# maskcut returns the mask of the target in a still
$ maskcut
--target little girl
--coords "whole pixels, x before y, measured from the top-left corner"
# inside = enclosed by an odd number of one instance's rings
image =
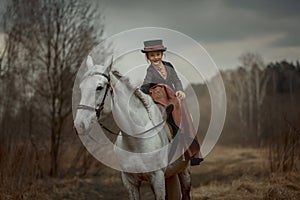
[[[180,135],[183,141],[182,142],[186,148],[185,157],[186,158],[191,160],[191,165],[199,165],[203,159],[200,150],[200,146],[196,134],[197,134],[192,124],[191,119],[186,106],[184,100],[186,96],[183,90],[182,84],[174,68],[171,63],[162,60],[163,53],[167,48],[163,46],[162,40],[151,40],[147,41],[144,41],[144,49],[140,51],[146,54],[146,58],[151,62],[147,70],[146,76],[141,87],[142,91],[147,94],[151,93],[150,94],[155,102],[164,106],[168,114],[167,122],[171,127],[173,134],[174,138],[179,131],[180,133],[179,125],[184,132],[183,135]],[[156,93],[159,92],[160,94],[158,98],[156,98],[154,93]],[[162,96],[169,96],[162,100]],[[154,87],[155,87],[156,92],[152,92]],[[175,113],[182,113],[179,116]],[[178,98],[182,102],[180,103],[178,102]],[[171,95],[173,94],[175,93],[175,97]],[[168,86],[167,89],[164,85]],[[159,84],[159,87],[156,85]]]
[[[140,51],[146,54],[147,59],[152,63],[148,66],[147,73],[142,86],[141,88],[143,92],[148,93],[149,88],[154,85],[157,84],[165,84],[169,86],[175,93],[178,98],[182,100],[186,96],[183,90],[182,84],[174,68],[171,63],[162,60],[164,50],[165,52],[167,48],[163,46],[162,41],[163,40],[152,40],[148,41],[144,41],[144,49]]]

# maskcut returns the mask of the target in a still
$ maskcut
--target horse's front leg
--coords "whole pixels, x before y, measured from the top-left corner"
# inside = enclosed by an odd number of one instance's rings
[[[151,181],[150,179],[153,191],[154,189],[155,199],[158,200],[165,200],[165,193],[166,195],[165,186],[165,181],[164,172],[161,170],[160,170],[153,172],[153,174],[151,176]]]
[[[140,188],[141,182],[136,179],[130,174],[122,172],[121,174],[122,178],[122,181],[124,185],[127,190],[129,195],[129,199],[132,200],[140,200]]]

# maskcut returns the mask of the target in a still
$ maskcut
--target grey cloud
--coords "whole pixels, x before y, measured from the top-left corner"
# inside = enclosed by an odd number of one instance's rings
[[[222,3],[226,6],[236,9],[240,9],[245,10],[256,12],[258,14],[269,17],[281,18],[282,17],[299,17],[300,15],[299,8],[300,10],[300,1],[298,0],[286,0],[288,1],[280,0],[265,1],[257,0],[245,1],[237,0],[223,0]]]
[[[300,45],[299,30],[298,32],[294,32],[286,33],[286,34],[283,38],[279,39],[272,44],[272,46],[287,47],[299,47]]]
[[[128,27],[149,26],[159,26],[173,29],[184,33],[199,41],[216,43],[222,41],[239,40],[251,37],[264,36],[272,35],[278,33],[286,33],[287,39],[275,43],[272,45],[284,45],[285,40],[287,45],[293,44],[293,42],[298,43],[295,32],[299,32],[297,22],[300,21],[300,1],[293,0],[289,1],[282,1],[278,0],[266,2],[257,0],[251,1],[230,0],[216,1],[198,1],[194,0],[182,1],[157,1],[153,0],[149,1],[141,1],[133,0],[129,1],[113,0],[106,3],[116,11],[109,22],[117,24],[121,23],[124,28]]]
[[[158,26],[173,29],[184,33],[201,42],[214,43],[240,40],[251,37],[251,38],[272,35],[278,33],[284,33],[285,37],[273,43],[272,46],[296,46],[300,45],[299,38],[297,35],[300,31],[298,24],[300,20],[300,0],[294,0],[284,1],[280,0],[266,1],[254,0],[250,1],[230,0],[203,1],[195,0],[169,0],[165,1],[157,0],[146,1],[134,0],[127,1],[121,0],[102,0],[107,10],[105,14],[107,27],[113,26],[115,32],[126,30],[132,28],[147,26]],[[0,0],[0,15],[4,10],[6,0]]]

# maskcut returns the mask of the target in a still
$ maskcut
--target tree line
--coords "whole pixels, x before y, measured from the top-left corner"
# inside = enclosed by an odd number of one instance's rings
[[[222,71],[221,72],[225,87],[227,99],[227,112],[225,124],[223,132],[221,136],[221,142],[228,144],[232,144],[243,145],[247,144],[253,146],[265,146],[269,140],[274,140],[277,134],[283,131],[286,127],[287,121],[297,127],[300,117],[300,107],[297,105],[300,100],[300,65],[298,61],[294,62],[281,61],[265,64],[262,57],[258,54],[254,53],[246,53],[241,55],[239,59],[241,64],[237,69]],[[205,85],[194,85],[195,90],[197,91],[200,104],[201,115],[203,116],[202,121],[206,122],[201,129],[199,133],[201,135],[205,132],[209,121],[211,107],[205,102],[209,102],[209,94]],[[210,81],[214,81],[213,77]]]

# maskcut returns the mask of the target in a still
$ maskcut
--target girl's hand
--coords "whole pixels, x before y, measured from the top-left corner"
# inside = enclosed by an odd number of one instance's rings
[[[174,94],[181,100],[185,99],[186,96],[184,92],[182,91],[178,91]]]

